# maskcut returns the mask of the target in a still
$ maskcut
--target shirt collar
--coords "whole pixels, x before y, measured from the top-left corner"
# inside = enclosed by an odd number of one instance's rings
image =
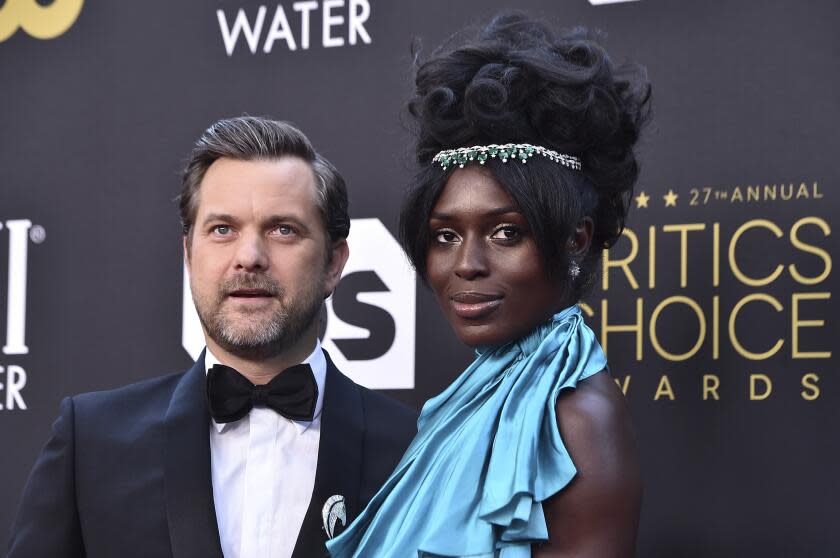
[[[319,340],[316,337],[316,343],[313,351],[302,363],[309,364],[315,379],[318,389],[318,393],[313,417],[313,421],[296,421],[281,417],[282,419],[293,423],[300,435],[306,431],[312,423],[320,417],[323,403],[323,398],[326,375],[326,359]],[[205,372],[207,372],[216,364],[222,364],[211,351],[208,346],[205,353]],[[248,417],[247,416],[233,423],[218,423],[211,419],[211,421],[217,432],[223,432],[228,425],[236,424]]]

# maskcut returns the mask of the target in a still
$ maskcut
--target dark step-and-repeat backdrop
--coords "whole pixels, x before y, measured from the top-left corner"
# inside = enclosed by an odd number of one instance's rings
[[[517,7],[564,27],[580,25],[603,30],[613,58],[646,64],[654,89],[655,117],[640,147],[643,169],[626,235],[605,257],[603,279],[582,307],[605,349],[634,416],[642,455],[645,490],[639,552],[642,557],[840,556],[837,461],[840,457],[836,271],[840,134],[840,5],[834,0],[515,0],[328,0],[263,2],[250,0],[109,2],[90,0],[0,0],[0,467],[0,540],[5,541],[25,478],[65,395],[114,387],[187,367],[202,347],[201,333],[184,286],[180,234],[174,202],[180,171],[192,141],[217,118],[251,113],[293,121],[348,178],[352,212],[351,255],[343,284],[326,308],[325,344],[340,367],[357,380],[418,408],[447,384],[472,357],[455,339],[428,291],[409,269],[395,239],[397,209],[413,167],[403,107],[411,89],[411,43],[437,45],[459,28],[484,23],[499,9]]]

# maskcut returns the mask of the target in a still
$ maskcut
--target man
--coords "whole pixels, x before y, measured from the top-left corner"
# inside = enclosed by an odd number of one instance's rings
[[[349,220],[344,182],[332,165],[315,153],[305,135],[286,123],[247,117],[215,122],[197,142],[185,172],[180,200],[184,250],[194,302],[203,326],[207,349],[190,370],[110,391],[85,394],[65,399],[49,440],[31,474],[13,530],[9,558],[82,556],[206,558],[211,557],[309,557],[325,555],[324,542],[358,514],[394,467],[414,434],[416,415],[400,405],[353,383],[338,371],[318,343],[319,309],[338,283],[348,255]]]

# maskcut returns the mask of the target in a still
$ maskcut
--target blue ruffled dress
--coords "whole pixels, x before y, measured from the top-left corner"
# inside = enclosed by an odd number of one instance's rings
[[[418,421],[418,433],[391,476],[349,528],[327,544],[332,558],[467,558],[529,558],[532,544],[547,540],[548,534],[541,502],[564,488],[577,472],[558,432],[555,410],[556,397],[563,389],[573,389],[579,381],[605,369],[606,358],[591,329],[585,325],[577,305],[558,313],[523,339],[502,346],[478,351],[476,360],[445,391],[425,404]]]

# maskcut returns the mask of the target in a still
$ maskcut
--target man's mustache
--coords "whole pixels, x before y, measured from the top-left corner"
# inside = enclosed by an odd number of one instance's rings
[[[265,275],[251,274],[247,275],[239,275],[226,280],[221,284],[220,291],[225,295],[244,290],[257,290],[264,291],[268,294],[276,297],[282,294],[283,291],[279,284],[272,278]]]

